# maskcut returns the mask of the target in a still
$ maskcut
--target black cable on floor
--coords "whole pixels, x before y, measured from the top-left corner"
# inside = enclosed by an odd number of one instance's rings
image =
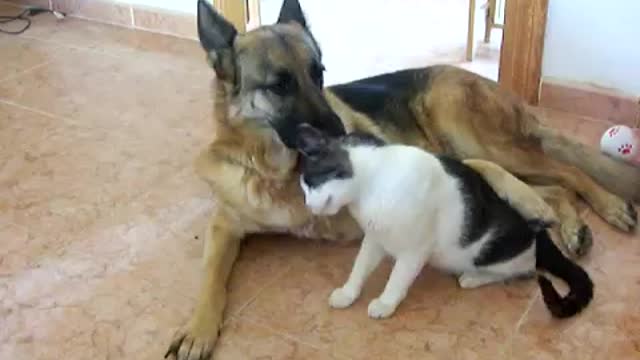
[[[43,8],[36,8],[34,7],[25,9],[17,15],[12,15],[8,16],[4,15],[0,15],[0,25],[4,24],[8,24],[14,22],[23,22],[24,26],[20,29],[15,31],[2,29],[0,26],[0,33],[15,35],[21,34],[27,30],[31,25],[31,17],[39,14],[46,13],[51,13],[55,15],[59,19],[64,17],[64,14],[59,12]]]

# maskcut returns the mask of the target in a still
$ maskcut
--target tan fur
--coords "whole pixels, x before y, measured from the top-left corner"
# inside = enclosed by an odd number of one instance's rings
[[[570,251],[578,255],[590,247],[590,233],[575,211],[576,192],[585,198],[606,220],[624,230],[629,230],[635,222],[625,201],[607,191],[579,169],[604,170],[607,176],[616,177],[618,170],[631,175],[636,172],[608,162],[590,152],[583,152],[593,159],[579,159],[580,149],[573,142],[542,126],[517,98],[499,89],[495,83],[463,70],[448,66],[433,67],[429,81],[407,104],[393,104],[408,107],[416,122],[416,127],[402,129],[374,121],[346,105],[330,89],[325,89],[323,99],[307,94],[315,89],[308,79],[306,63],[312,45],[301,35],[302,27],[290,23],[281,25],[279,37],[290,37],[292,42],[286,52],[270,46],[274,31],[261,28],[241,36],[235,42],[234,51],[269,59],[269,67],[260,67],[249,61],[243,65],[244,76],[258,84],[284,67],[298,78],[301,94],[294,101],[321,108],[324,101],[337,114],[347,130],[365,130],[390,141],[414,145],[435,153],[447,153],[463,160],[483,175],[496,191],[527,217],[538,216],[559,221],[562,240]],[[234,115],[230,82],[234,75],[226,67],[231,61],[216,63],[216,56],[228,56],[228,49],[222,49],[219,54],[209,54],[220,80],[216,82],[214,116],[216,127],[213,142],[196,160],[196,171],[210,186],[219,203],[206,232],[204,258],[205,269],[199,299],[191,321],[176,336],[168,352],[181,360],[200,359],[211,352],[221,327],[226,299],[226,283],[244,236],[251,233],[280,232],[312,238],[350,241],[360,239],[363,232],[345,211],[331,218],[314,218],[305,208],[296,165],[296,155],[279,141],[274,130],[262,123]],[[532,189],[509,172],[535,185],[552,185]],[[206,26],[221,20],[211,17],[204,20]],[[630,192],[627,187],[617,193]],[[236,57],[234,61],[247,61]]]
[[[533,188],[524,183],[495,163],[483,160],[475,159],[467,159],[462,162],[472,168],[483,176],[483,177],[502,199],[508,202],[527,219],[539,219],[550,224],[554,224],[558,222],[558,218],[553,208],[542,198],[540,193],[536,192]]]

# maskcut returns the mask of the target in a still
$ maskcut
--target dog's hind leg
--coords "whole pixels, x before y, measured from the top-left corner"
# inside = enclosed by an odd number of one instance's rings
[[[579,216],[576,207],[578,199],[574,192],[559,186],[533,186],[533,188],[549,205],[553,207],[558,217],[560,224],[559,230],[561,240],[571,255],[577,256],[581,256],[585,254],[591,249],[593,242],[592,234],[590,229]]]
[[[609,223],[626,232],[633,232],[637,224],[637,214],[632,204],[609,192],[578,168],[555,160],[538,149],[522,147],[515,147],[508,149],[501,149],[504,153],[495,152],[495,155],[499,156],[499,163],[506,169],[522,178],[529,183],[533,183],[541,185],[560,185],[567,189],[573,190],[591,205],[596,212]]]

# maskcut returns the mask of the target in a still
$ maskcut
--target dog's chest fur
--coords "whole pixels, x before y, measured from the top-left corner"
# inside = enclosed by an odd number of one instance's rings
[[[315,217],[308,211],[304,203],[304,196],[299,184],[299,174],[294,170],[282,178],[268,178],[250,166],[255,162],[243,162],[241,158],[231,160],[228,149],[218,149],[214,143],[210,148],[201,153],[196,162],[196,169],[201,178],[208,183],[219,204],[232,211],[246,229],[252,232],[286,233],[305,238],[321,239],[339,241],[350,241],[362,238],[362,231],[353,218],[346,212],[330,217]]]

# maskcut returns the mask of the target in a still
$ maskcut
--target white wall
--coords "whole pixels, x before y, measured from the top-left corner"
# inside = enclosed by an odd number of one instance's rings
[[[173,11],[177,11],[192,14],[197,14],[197,0],[114,0],[118,2],[131,4],[136,5],[141,5],[146,6]]]
[[[464,61],[468,16],[468,0],[299,0],[315,37],[323,51],[323,62],[326,67],[325,84],[330,85],[390,71],[415,67],[421,67],[436,63],[458,63]],[[273,24],[277,19],[283,0],[260,0],[261,20],[263,24]]]
[[[640,95],[640,0],[635,0],[551,0],[549,5],[542,72],[543,76],[565,80],[588,83],[620,90],[635,96]]]

